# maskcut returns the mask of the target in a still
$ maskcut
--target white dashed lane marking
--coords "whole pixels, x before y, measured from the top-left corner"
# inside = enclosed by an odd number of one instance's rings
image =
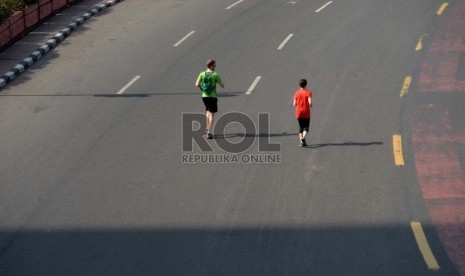
[[[247,91],[246,94],[249,95],[253,92],[255,88],[261,79],[261,76],[257,76]]]
[[[239,4],[245,0],[240,0],[231,5],[225,8],[227,10],[228,10]]]
[[[320,8],[319,9],[314,12],[317,13],[318,13],[324,9],[328,6],[334,2],[332,1],[330,1],[328,2]]]
[[[278,50],[282,50],[287,43],[294,35],[295,34],[289,34],[279,46],[277,49]]]
[[[134,77],[129,83],[128,83],[117,92],[118,95],[122,94],[132,85],[141,77],[139,76]]]
[[[189,33],[180,40],[175,44],[172,46],[177,47],[181,44],[196,32],[194,31],[192,31]]]

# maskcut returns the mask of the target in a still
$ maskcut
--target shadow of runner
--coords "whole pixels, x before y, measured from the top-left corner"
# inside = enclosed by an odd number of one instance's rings
[[[141,97],[164,96],[175,96],[184,95],[182,96],[188,95],[197,96],[200,94],[196,92],[177,92],[155,93],[138,93],[114,94],[114,92],[109,92],[105,93],[94,93],[88,94],[90,93],[75,94],[77,93],[71,94],[35,94],[29,95],[13,94],[9,94],[5,95],[0,93],[0,97],[96,97],[117,98],[128,98]],[[239,96],[243,92],[229,92],[225,95],[220,96],[222,97],[234,97]]]
[[[307,148],[317,148],[328,147],[347,146],[367,146],[384,145],[384,142],[378,142],[380,141],[372,142],[358,142],[346,141],[348,142],[338,143],[328,143],[318,144],[308,145]]]
[[[223,139],[242,138],[265,138],[270,137],[270,138],[274,137],[295,136],[299,134],[297,133],[293,133],[284,132],[280,133],[257,133],[259,134],[253,133],[237,133],[219,134],[215,134],[215,139]]]

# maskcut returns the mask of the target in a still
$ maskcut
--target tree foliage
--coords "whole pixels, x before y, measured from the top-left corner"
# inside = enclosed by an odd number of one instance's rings
[[[22,10],[29,5],[33,4],[38,2],[38,0],[0,0],[0,23],[7,19],[14,11],[17,11]]]

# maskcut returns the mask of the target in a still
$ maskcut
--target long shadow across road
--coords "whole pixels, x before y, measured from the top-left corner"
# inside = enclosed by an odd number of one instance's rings
[[[418,250],[409,225],[394,224],[390,225],[353,225],[325,227],[307,226],[207,227],[167,227],[119,229],[115,228],[89,229],[41,229],[31,230],[9,229],[0,229],[0,275],[197,275],[216,275],[220,276],[259,275],[387,275],[457,275],[445,257],[444,253],[438,248],[440,261],[445,267],[439,271],[428,270]],[[430,246],[439,247],[436,243]]]
[[[360,146],[364,147],[367,146],[384,145],[384,142],[377,141],[375,142],[358,142],[346,141],[348,142],[338,143],[330,143],[314,144],[308,145],[307,148],[313,148],[331,147],[350,146]]]

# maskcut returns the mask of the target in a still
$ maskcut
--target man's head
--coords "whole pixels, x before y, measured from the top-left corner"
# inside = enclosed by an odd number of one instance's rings
[[[216,66],[216,61],[212,59],[209,59],[207,62],[207,68],[211,70],[214,70]]]
[[[299,85],[301,88],[305,88],[307,85],[307,80],[305,79],[300,79],[299,81]]]

